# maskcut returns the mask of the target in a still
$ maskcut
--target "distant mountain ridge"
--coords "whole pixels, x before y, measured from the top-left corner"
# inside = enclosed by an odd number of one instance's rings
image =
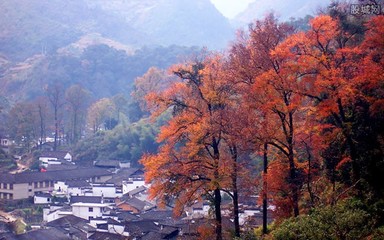
[[[233,32],[229,22],[214,6],[209,0],[195,0],[193,1],[187,0],[117,0],[111,2],[103,0],[87,0],[88,4],[98,7],[126,19],[127,24],[144,33],[159,44],[170,45],[174,44],[192,46],[192,45],[207,46],[211,48],[224,47],[232,36]]]
[[[156,45],[207,46],[211,48],[217,48],[224,47],[232,36],[232,30],[228,20],[219,12],[209,0],[199,0],[195,1],[183,0],[116,0],[112,1],[102,0],[78,0],[74,1],[52,0],[1,0],[0,5],[0,54],[12,60],[20,61],[38,53],[53,52],[79,40],[83,35],[96,33],[102,36],[122,43],[130,47],[137,48],[147,45]]]

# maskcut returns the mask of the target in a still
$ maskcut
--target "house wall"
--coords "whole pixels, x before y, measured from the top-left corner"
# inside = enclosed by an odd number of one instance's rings
[[[144,186],[145,184],[145,183],[144,179],[133,179],[135,180],[123,181],[122,186],[122,190],[124,195],[125,194],[132,190],[133,190],[141,186]]]
[[[43,221],[48,222],[50,222],[60,218],[68,215],[72,215],[72,212],[66,211],[57,210],[51,211],[48,209],[43,209]]]
[[[34,196],[36,192],[49,192],[54,190],[55,181],[45,181],[35,182],[31,178],[31,182],[23,183],[16,183],[12,184],[0,182],[0,199],[14,200],[23,199]],[[95,177],[92,179],[94,182],[103,183],[107,181],[112,178],[112,174],[107,176]],[[61,185],[56,185],[59,186]]]
[[[92,186],[93,196],[103,196],[109,198],[115,198],[116,196],[116,187],[112,186]]]
[[[122,235],[124,232],[125,226],[118,225],[112,224],[108,224],[108,232],[111,233]]]
[[[53,157],[39,157],[39,162],[40,160],[43,164],[44,163],[48,164],[49,161],[58,161],[58,159]]]
[[[72,205],[72,211],[73,215],[74,215],[81,218],[86,219],[88,220],[91,216],[93,218],[100,217],[101,217],[104,211],[103,212],[103,208],[107,205],[97,204],[90,204],[76,203]],[[90,208],[92,208],[92,212],[91,210]]]
[[[64,159],[68,161],[72,161],[72,157],[71,154],[67,153],[64,158]]]
[[[44,197],[34,196],[34,204],[47,204],[51,203],[51,197]]]
[[[52,191],[53,189],[53,185],[54,185],[53,181],[43,181],[41,182],[19,183],[12,184],[6,183],[0,183],[1,186],[0,191],[0,198],[3,199],[13,200],[24,199],[29,197],[33,197],[35,194],[35,192],[46,191]]]
[[[68,191],[67,192],[68,196],[80,196],[84,195],[84,190],[82,188],[76,187],[68,187]]]
[[[54,190],[58,192],[61,192],[66,194],[68,190],[68,186],[66,185],[64,181],[59,181],[55,183],[54,186]]]

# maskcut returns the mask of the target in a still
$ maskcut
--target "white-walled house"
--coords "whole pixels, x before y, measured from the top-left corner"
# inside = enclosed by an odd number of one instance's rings
[[[36,193],[34,196],[34,204],[50,204],[52,201],[52,195],[49,193]]]
[[[62,164],[62,161],[65,161],[72,162],[72,156],[69,152],[65,151],[48,151],[46,152],[42,152],[39,158],[40,164],[45,167],[46,167],[49,165],[55,165]]]
[[[68,180],[66,181],[58,181],[54,186],[54,190],[56,195],[64,195],[68,197],[73,196],[81,196],[86,194],[86,192],[90,191],[91,187],[90,183],[84,180]]]
[[[116,188],[115,184],[107,183],[98,184],[100,183],[95,183],[93,184],[92,185],[92,190],[93,196],[102,196],[106,198],[112,198],[121,197],[122,195],[121,189]]]
[[[197,218],[204,217],[209,215],[210,206],[208,202],[204,201],[205,202],[198,202],[192,205],[186,213],[188,217]]]
[[[145,182],[144,177],[133,177],[135,178],[130,178],[126,181],[123,181],[122,184],[122,193],[125,194],[135,189],[146,185]]]
[[[240,225],[242,225],[246,222],[249,217],[252,217],[259,213],[260,213],[260,209],[256,207],[252,208],[250,207],[248,207],[242,211],[240,211],[239,216],[239,221]]]
[[[13,174],[5,173],[0,173],[0,199],[11,200],[24,199],[34,196],[36,192],[49,192],[54,190],[54,184],[60,181],[77,180],[85,180],[89,182],[96,182],[100,183],[105,182],[112,178],[112,173],[102,169],[92,168],[80,168],[78,169],[64,170],[58,171],[36,172],[25,172]]]
[[[72,214],[75,216],[85,219],[90,220],[88,219],[100,217],[104,214],[110,212],[109,204],[103,203],[88,203],[79,202],[71,204],[72,210]]]
[[[50,222],[65,216],[72,215],[72,210],[70,206],[54,205],[52,205],[48,207],[43,209],[43,221],[48,222]]]

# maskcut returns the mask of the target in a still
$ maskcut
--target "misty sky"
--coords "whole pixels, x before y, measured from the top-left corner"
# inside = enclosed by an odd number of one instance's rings
[[[247,7],[249,3],[254,2],[254,0],[211,0],[211,1],[221,13],[225,16],[229,18],[232,18],[242,11]]]

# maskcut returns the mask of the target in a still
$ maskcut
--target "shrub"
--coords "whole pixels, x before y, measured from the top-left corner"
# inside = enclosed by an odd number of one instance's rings
[[[366,211],[362,209],[360,203],[349,200],[349,201],[332,206],[327,206],[323,208],[316,208],[310,215],[304,216],[300,216],[296,218],[290,218],[285,221],[272,232],[274,239],[294,239],[298,240],[305,239],[331,239],[329,240],[338,239],[362,239],[368,236],[372,232],[373,226],[373,222],[371,216]]]

